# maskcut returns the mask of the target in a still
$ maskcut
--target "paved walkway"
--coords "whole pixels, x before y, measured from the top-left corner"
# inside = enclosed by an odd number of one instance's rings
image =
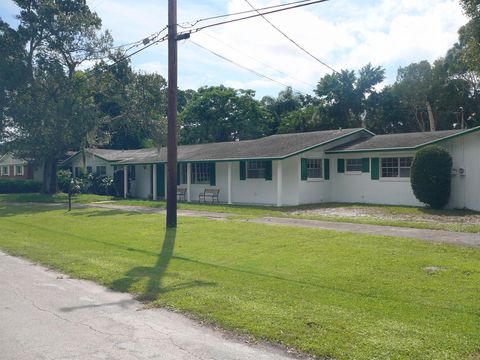
[[[265,345],[252,345],[199,324],[183,316],[164,309],[146,309],[129,295],[110,291],[92,282],[72,279],[24,260],[9,256],[0,252],[0,352],[0,358],[5,360],[72,359],[86,360],[107,359],[137,360],[141,359],[190,360],[196,359],[223,360],[291,360],[295,357],[278,348]]]
[[[480,233],[470,233],[454,232],[438,230],[418,229],[402,227],[386,226],[363,224],[300,219],[292,218],[266,217],[246,220],[246,221],[265,224],[324,229],[339,231],[361,233],[377,235],[403,237],[419,239],[428,241],[474,247],[480,247]],[[122,205],[103,203],[105,204],[89,204],[84,206],[91,207],[151,213],[165,213],[164,209]],[[178,210],[178,216],[206,217],[211,219],[222,220],[235,215],[233,214],[202,211]]]

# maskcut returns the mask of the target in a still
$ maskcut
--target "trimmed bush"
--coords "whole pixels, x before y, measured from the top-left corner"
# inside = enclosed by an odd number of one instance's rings
[[[451,191],[451,181],[452,159],[450,155],[446,149],[437,145],[432,145],[424,148],[417,152],[411,168],[411,183],[413,191],[417,199],[435,209],[441,209],[446,205],[449,199]]]
[[[0,193],[4,194],[21,193],[36,193],[40,191],[42,186],[40,182],[33,180],[9,180],[3,179],[5,180],[0,180]]]
[[[72,174],[70,170],[59,170],[57,173],[57,181],[58,187],[62,192],[67,193],[69,188],[72,177]]]

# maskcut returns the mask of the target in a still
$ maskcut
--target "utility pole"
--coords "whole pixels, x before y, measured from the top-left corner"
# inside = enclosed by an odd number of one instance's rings
[[[168,122],[167,133],[168,138],[167,143],[167,207],[166,224],[167,228],[175,228],[177,225],[177,104],[178,96],[177,92],[178,62],[177,37],[177,0],[169,0],[168,3],[168,113],[167,118]]]

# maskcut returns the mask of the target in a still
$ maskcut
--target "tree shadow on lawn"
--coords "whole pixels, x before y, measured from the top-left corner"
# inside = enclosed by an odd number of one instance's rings
[[[134,211],[123,210],[115,209],[96,209],[81,207],[83,208],[75,208],[71,211],[66,213],[67,214],[75,217],[79,216],[88,217],[101,217],[121,215],[133,216],[134,215],[143,215],[143,213]]]
[[[0,217],[11,217],[19,215],[23,215],[36,214],[44,212],[60,210],[65,209],[63,210],[68,211],[68,204],[63,207],[59,204],[21,203],[0,203]]]

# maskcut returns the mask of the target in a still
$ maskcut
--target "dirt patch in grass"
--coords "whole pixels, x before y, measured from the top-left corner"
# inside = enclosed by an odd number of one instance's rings
[[[351,218],[370,218],[382,220],[393,221],[418,222],[447,223],[451,224],[474,225],[480,225],[480,214],[473,213],[457,215],[453,213],[453,211],[438,215],[430,213],[428,210],[423,211],[412,211],[412,213],[394,213],[387,207],[359,207],[347,207],[323,208],[303,210],[297,210],[289,213],[293,215],[316,216]]]

